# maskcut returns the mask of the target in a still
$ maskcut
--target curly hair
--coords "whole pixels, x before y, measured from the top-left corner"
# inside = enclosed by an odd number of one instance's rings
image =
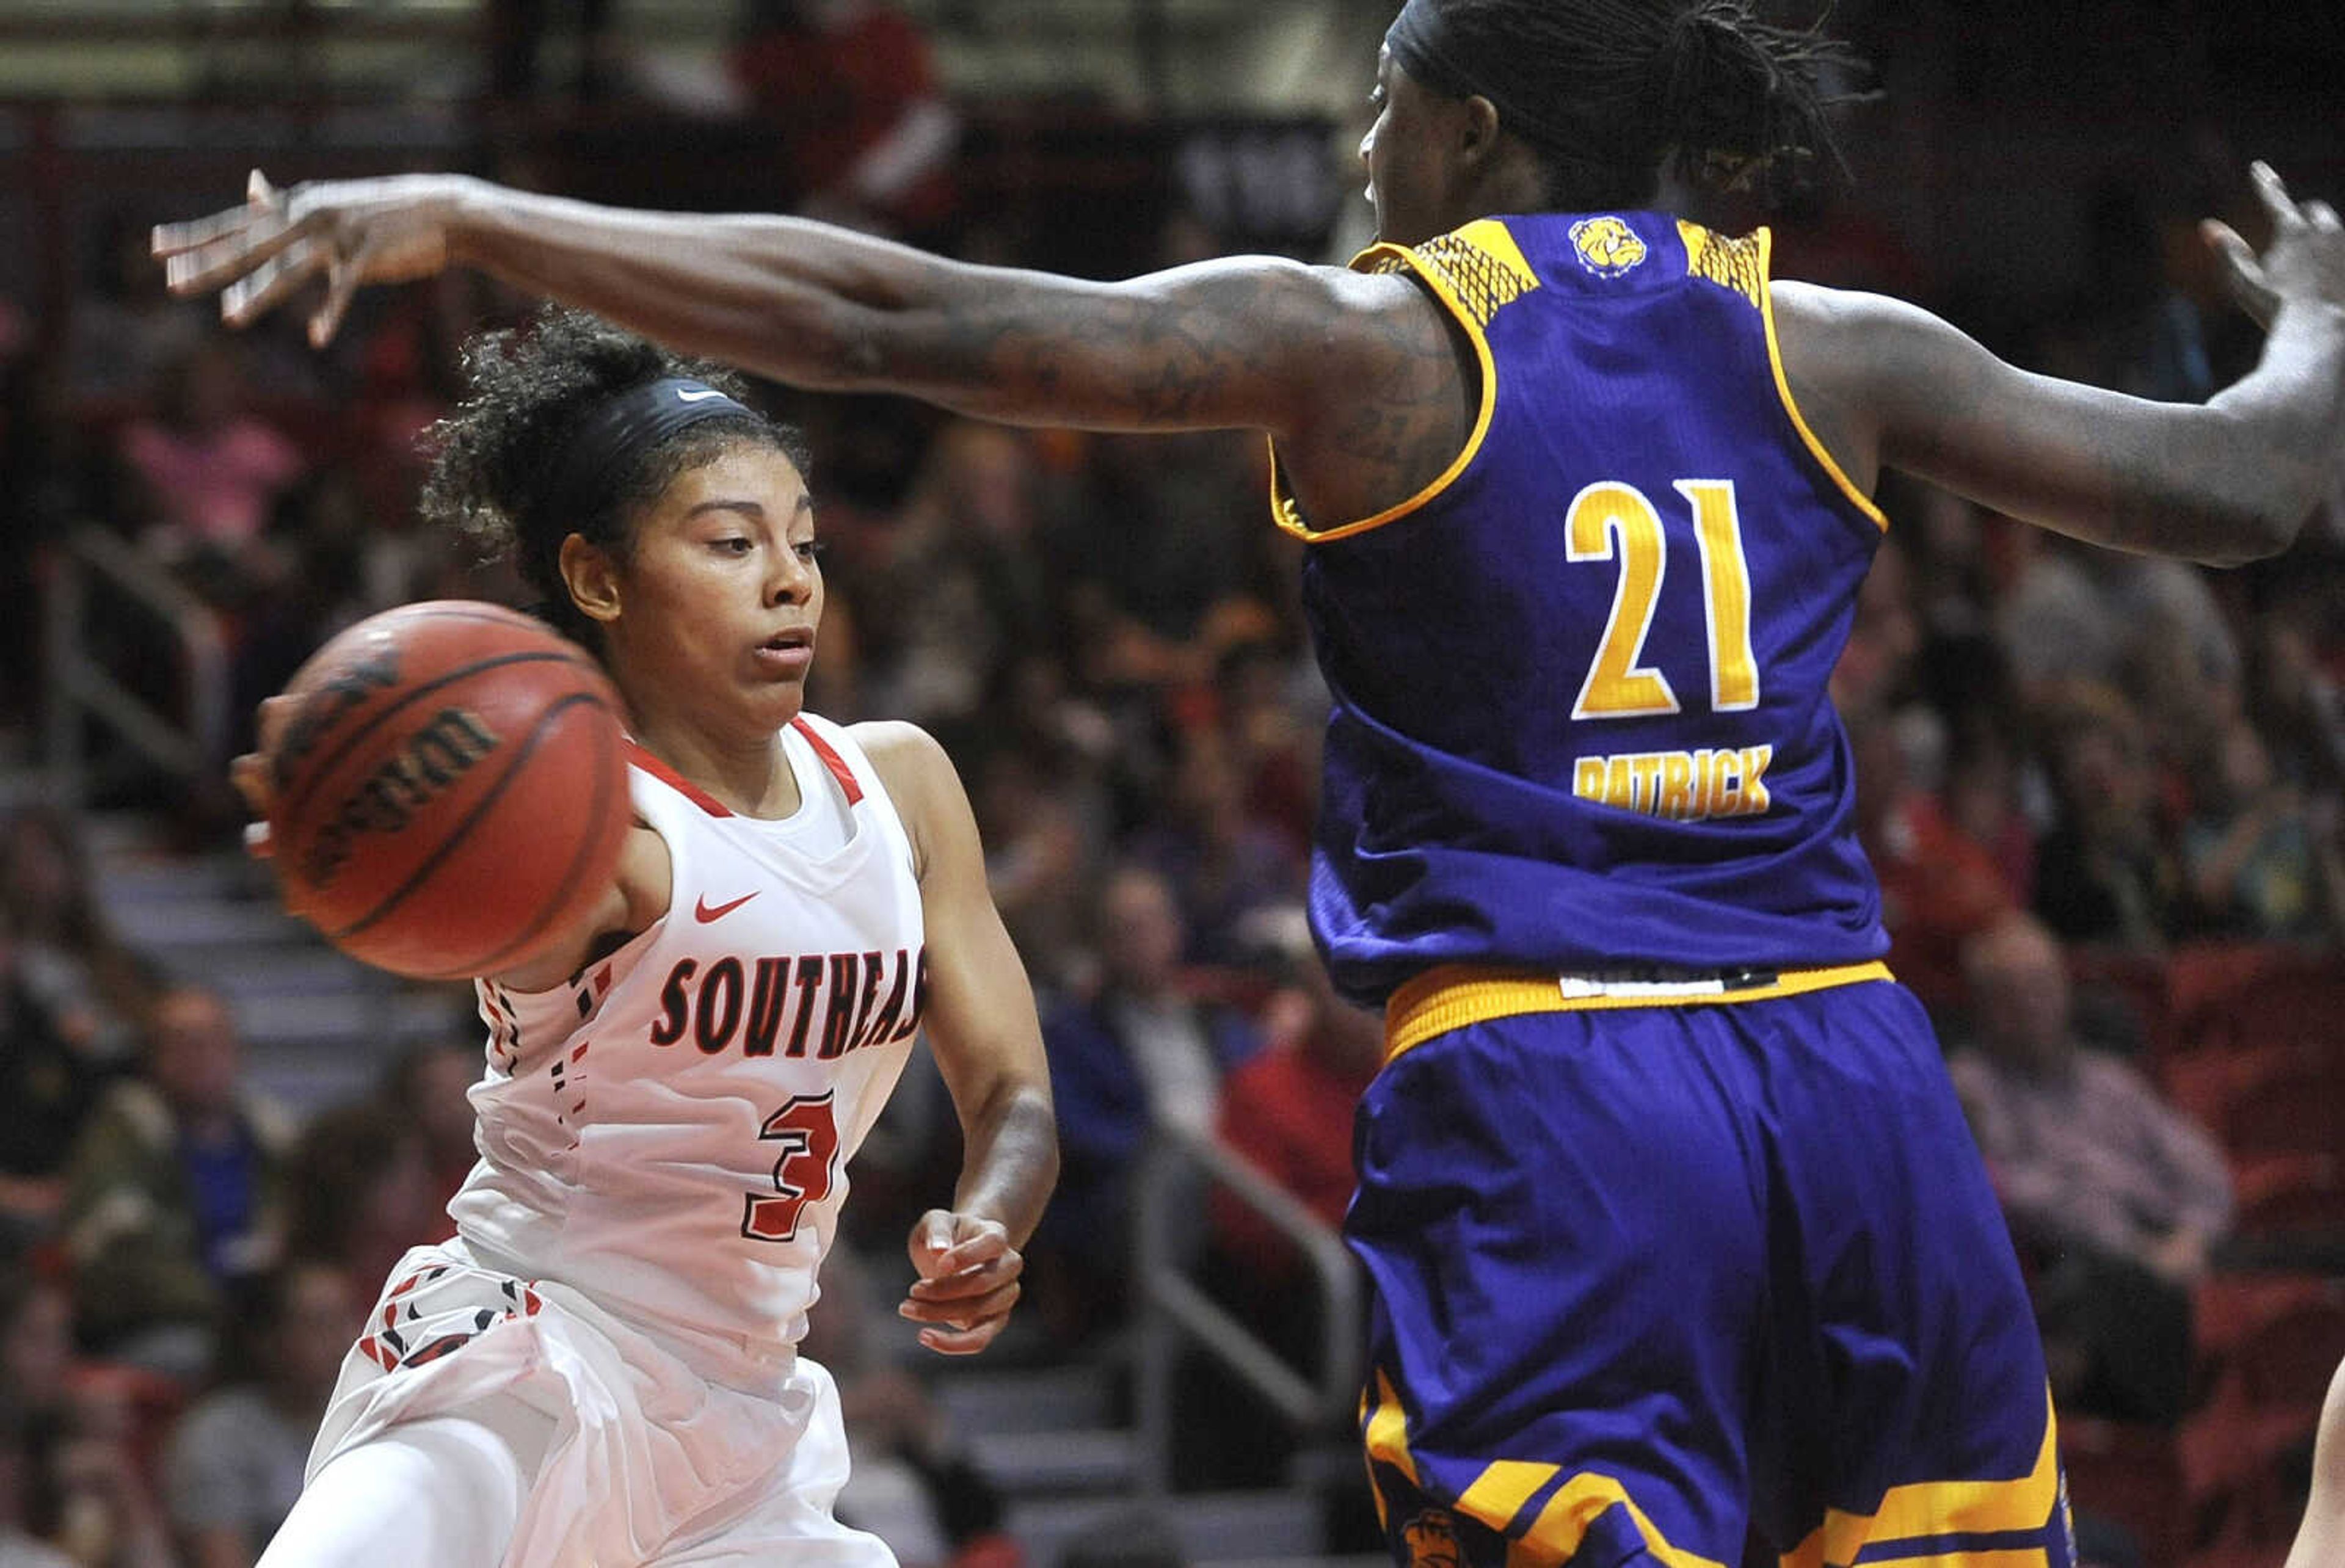
[[[557,514],[550,494],[565,441],[582,416],[614,395],[665,378],[693,377],[746,403],[748,392],[741,377],[716,362],[684,358],[582,310],[547,306],[526,327],[479,333],[463,345],[464,400],[423,437],[432,463],[420,500],[425,520],[450,527],[479,547],[484,561],[512,558],[523,579],[542,599],[534,612],[589,648],[599,647],[595,626],[573,603],[558,564],[563,541],[574,532],[624,562],[639,517],[679,476],[742,444],[769,446],[807,472],[810,453],[797,429],[752,414],[709,419],[645,450],[584,513]]]

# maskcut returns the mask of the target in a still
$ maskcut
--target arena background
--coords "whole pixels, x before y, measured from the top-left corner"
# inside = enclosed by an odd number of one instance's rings
[[[478,1067],[468,996],[362,971],[277,912],[223,781],[253,704],[334,628],[393,602],[514,589],[411,523],[418,435],[457,393],[457,344],[528,306],[468,276],[365,298],[330,353],[309,352],[293,312],[237,339],[162,293],[146,228],[232,203],[253,166],[279,180],[441,167],[634,205],[814,211],[975,258],[1112,276],[1242,248],[1338,259],[1365,235],[1355,146],[1386,0],[539,0],[0,5],[0,1543],[30,1533],[86,1564],[249,1563],[354,1315],[471,1158],[461,1087]],[[903,1227],[955,1168],[951,1118],[933,1073],[915,1073],[864,1153],[815,1335],[846,1387],[858,1474],[841,1512],[888,1535],[909,1568],[1292,1563],[1374,1549],[1351,1421],[1357,1284],[1328,1228],[1345,1195],[1349,1103],[1376,1041],[1319,987],[1297,914],[1321,703],[1294,607],[1291,550],[1265,524],[1259,442],[1235,434],[1144,442],[990,429],[888,401],[773,393],[811,431],[832,598],[814,701],[833,718],[911,717],[948,741],[978,803],[995,893],[1041,989],[1068,1158],[1016,1330],[975,1365],[941,1365],[897,1330]],[[2345,534],[2333,502],[2286,558],[2224,574],[2085,554],[1924,488],[1890,482],[1892,535],[1834,687],[1861,756],[1866,845],[1883,875],[1898,970],[1938,1016],[2037,1288],[2086,1559],[2105,1564],[2277,1564],[2300,1502],[2314,1410],[2345,1344],[2344,1051]],[[1780,222],[1782,273],[1915,298],[2023,364],[2160,398],[2198,399],[2253,361],[2258,336],[2222,299],[2191,224],[2218,214],[2259,238],[2244,167],[2268,157],[2304,193],[2345,193],[2345,32],[2322,5],[1844,0],[1830,21],[1874,63],[1879,98],[1845,115],[1849,177]],[[2046,1137],[2014,1062],[2083,1045],[2103,1095]],[[1211,1091],[1150,1098],[1121,1037],[1141,1009],[1206,1064]],[[195,1125],[233,1128],[256,1181],[189,1180],[178,1140]]]

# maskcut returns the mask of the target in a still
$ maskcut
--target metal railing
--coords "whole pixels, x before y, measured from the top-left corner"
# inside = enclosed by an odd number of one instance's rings
[[[1208,1137],[1159,1125],[1140,1168],[1136,1190],[1135,1277],[1142,1302],[1136,1351],[1137,1479],[1144,1496],[1160,1500],[1171,1492],[1173,1412],[1180,1351],[1189,1342],[1203,1350],[1264,1400],[1299,1434],[1315,1437],[1335,1434],[1355,1412],[1362,1380],[1362,1279],[1337,1234],[1288,1191]],[[1315,1378],[1290,1365],[1242,1320],[1205,1294],[1186,1272],[1193,1251],[1181,1239],[1196,1229],[1199,1198],[1213,1188],[1227,1191],[1297,1247],[1318,1294],[1324,1355]]]
[[[167,774],[190,780],[217,774],[224,768],[229,731],[230,681],[226,637],[218,616],[158,565],[104,529],[87,525],[70,531],[46,559],[43,612],[46,673],[46,762],[56,795],[65,805],[81,804],[88,785],[87,721],[95,720],[149,763]],[[91,648],[91,587],[97,582],[159,621],[170,632],[185,680],[183,715],[176,718],[159,712],[106,667]]]

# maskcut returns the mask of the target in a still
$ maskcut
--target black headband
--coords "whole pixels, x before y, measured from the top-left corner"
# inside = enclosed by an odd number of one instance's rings
[[[690,378],[667,378],[623,390],[594,406],[578,420],[554,464],[541,501],[553,518],[566,525],[592,515],[609,488],[643,452],[686,429],[712,419],[740,417],[764,423],[761,416],[721,390]]]
[[[1539,106],[1552,87],[1540,83],[1538,57],[1506,49],[1497,39],[1478,49],[1472,40],[1460,37],[1447,26],[1437,0],[1407,0],[1386,33],[1385,43],[1395,62],[1420,85],[1450,97],[1485,96],[1498,111],[1500,126],[1547,153],[1566,157],[1588,156],[1587,129],[1542,114]]]

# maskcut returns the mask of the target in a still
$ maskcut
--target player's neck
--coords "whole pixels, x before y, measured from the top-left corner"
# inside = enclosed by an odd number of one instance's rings
[[[800,805],[800,791],[778,731],[749,732],[720,730],[694,723],[689,717],[665,716],[654,720],[637,720],[633,732],[636,740],[690,783],[740,816],[777,820],[793,814]]]

